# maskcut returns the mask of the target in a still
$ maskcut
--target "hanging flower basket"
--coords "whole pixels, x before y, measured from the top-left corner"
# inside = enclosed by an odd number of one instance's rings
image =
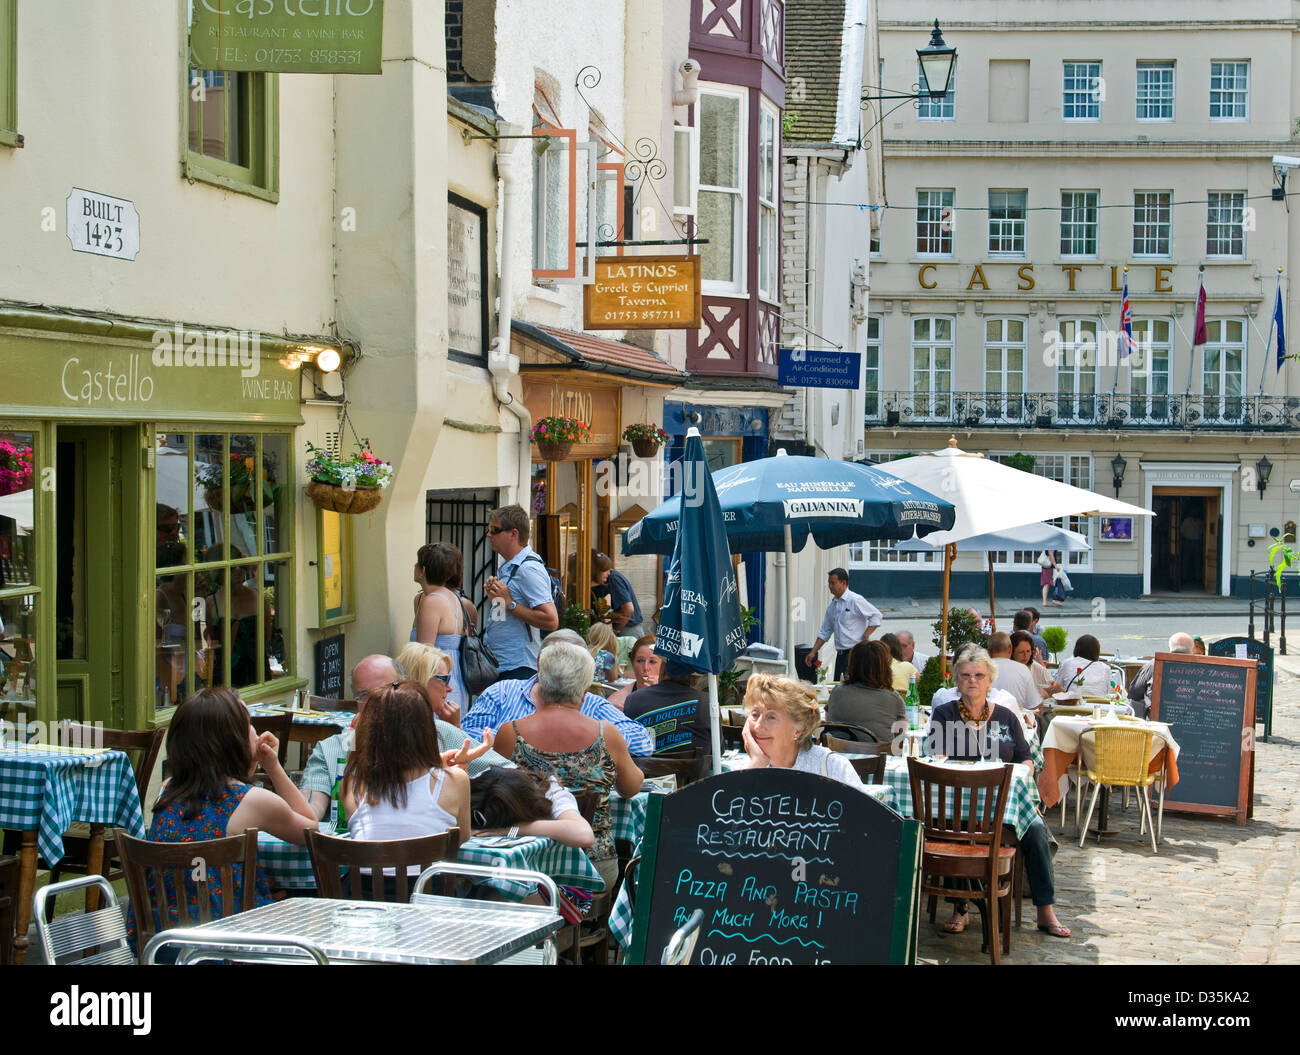
[[[668,434],[657,425],[639,423],[630,425],[623,431],[623,438],[631,442],[635,455],[640,458],[650,458],[655,456],[660,448],[668,442]]]
[[[328,450],[320,449],[308,442],[307,447],[311,455],[305,467],[310,478],[306,489],[307,497],[319,508],[344,514],[359,514],[371,511],[379,505],[382,499],[382,491],[391,481],[393,473],[391,464],[377,458],[369,448],[368,440],[361,439],[357,451],[345,457]]]
[[[349,488],[314,480],[307,485],[306,494],[316,507],[324,510],[347,514],[359,514],[368,512],[378,507],[382,499],[382,490],[377,487],[358,487]]]
[[[553,462],[566,460],[576,443],[589,441],[590,437],[590,427],[579,419],[561,416],[548,416],[537,419],[531,432],[531,438],[537,445],[539,453],[544,461]]]

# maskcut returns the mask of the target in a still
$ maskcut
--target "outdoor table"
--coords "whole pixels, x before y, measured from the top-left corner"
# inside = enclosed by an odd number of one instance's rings
[[[286,713],[292,715],[290,742],[304,744],[303,750],[331,736],[348,728],[355,716],[354,712],[329,712],[305,710],[294,710],[284,705],[274,704],[254,704],[247,707],[251,715],[267,717],[277,717]]]
[[[517,906],[418,895],[412,904],[403,904],[291,898],[202,925],[197,930],[236,934],[243,932],[308,939],[319,946],[331,962],[349,963],[454,964],[494,964],[556,933],[565,922],[558,916],[546,916],[534,910],[521,912]]]
[[[539,871],[551,876],[559,884],[597,892],[604,890],[604,883],[585,851],[543,837],[522,836],[511,841],[496,837],[468,839],[459,846],[458,860],[463,863]],[[317,888],[308,848],[280,840],[261,830],[258,841],[258,860],[271,886],[289,890],[313,890]],[[649,793],[643,792],[627,800],[611,793],[612,836],[637,844],[643,833]],[[532,885],[495,879],[492,884],[509,897],[521,900],[533,893]]]
[[[1167,723],[1159,722],[1117,719],[1099,721],[1087,716],[1059,715],[1050,723],[1044,745],[1045,764],[1038,778],[1039,791],[1045,807],[1050,809],[1061,800],[1061,784],[1069,767],[1079,756],[1083,731],[1104,724],[1151,731],[1153,735],[1151,759],[1148,772],[1155,773],[1164,770],[1168,788],[1178,782],[1177,757],[1180,749]],[[1105,803],[1099,821],[1099,832],[1106,828]],[[1090,749],[1084,754],[1083,763],[1085,767],[1094,762]]]
[[[128,755],[118,750],[42,745],[7,744],[0,749],[0,828],[21,830],[22,836],[14,962],[21,965],[25,958],[34,895],[38,855],[52,866],[64,857],[62,835],[76,821],[89,823],[88,867],[91,874],[102,871],[104,826],[122,827],[139,838],[144,836],[143,816],[135,776]],[[97,907],[97,897],[88,897],[88,908]]]

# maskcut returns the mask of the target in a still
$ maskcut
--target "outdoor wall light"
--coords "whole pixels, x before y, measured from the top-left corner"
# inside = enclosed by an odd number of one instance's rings
[[[955,48],[945,43],[936,17],[928,46],[916,50],[921,70],[921,91],[914,93],[889,92],[880,86],[874,86],[884,94],[877,95],[862,95],[861,102],[875,101],[919,99],[923,98],[940,99],[948,93],[957,54]]]
[[[1260,494],[1262,500],[1270,478],[1273,466],[1266,456],[1262,456],[1256,464],[1257,476],[1257,488]]]
[[[1118,498],[1124,479],[1125,472],[1127,467],[1127,462],[1122,456],[1117,454],[1111,463],[1113,475],[1113,483],[1116,497]]]
[[[315,363],[317,369],[325,373],[331,373],[337,371],[341,365],[341,354],[336,348],[326,347],[320,350],[316,356]]]

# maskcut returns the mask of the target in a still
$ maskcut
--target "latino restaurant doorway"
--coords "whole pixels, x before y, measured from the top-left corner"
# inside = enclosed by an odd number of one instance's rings
[[[1151,592],[1219,595],[1223,550],[1223,493],[1220,487],[1158,487],[1153,490],[1151,508],[1155,514],[1151,529]]]

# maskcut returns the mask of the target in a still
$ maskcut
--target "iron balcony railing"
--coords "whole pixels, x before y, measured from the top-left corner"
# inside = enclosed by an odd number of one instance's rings
[[[967,392],[936,393],[884,392],[867,395],[866,420],[869,425],[894,427],[1003,428],[1090,428],[1136,430],[1267,431],[1276,432],[1300,429],[1300,397],[1276,396],[1249,396],[1092,394]]]

